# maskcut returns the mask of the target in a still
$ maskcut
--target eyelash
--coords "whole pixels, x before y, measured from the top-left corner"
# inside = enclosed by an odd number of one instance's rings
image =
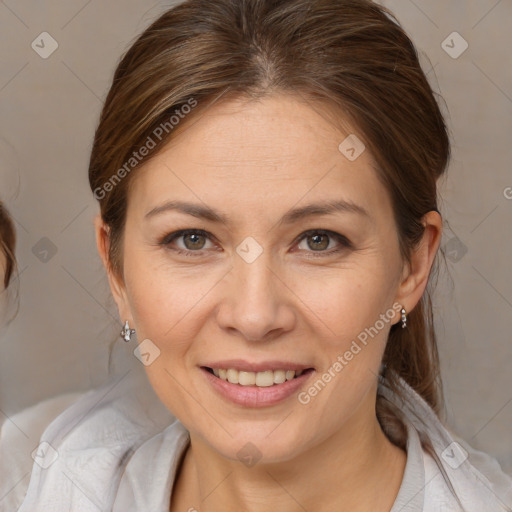
[[[340,252],[345,249],[349,249],[353,248],[351,242],[343,235],[328,230],[314,229],[313,230],[309,230],[301,234],[297,241],[299,243],[309,236],[316,234],[329,236],[335,239],[340,243],[340,247],[326,251],[306,251],[314,254],[308,257],[315,258],[329,256]],[[186,235],[193,234],[204,236],[210,239],[214,238],[206,231],[198,229],[186,229],[174,232],[167,235],[160,241],[159,245],[163,246],[181,255],[185,255],[188,257],[193,257],[202,256],[204,249],[193,251],[169,247],[174,240]]]

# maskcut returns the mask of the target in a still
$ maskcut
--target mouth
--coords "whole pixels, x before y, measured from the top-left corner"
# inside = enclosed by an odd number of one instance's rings
[[[265,370],[256,372],[239,370],[234,368],[214,368],[203,366],[201,368],[220,380],[242,387],[247,387],[266,388],[279,386],[289,381],[293,381],[300,377],[313,372],[315,368],[295,369],[297,370],[289,369]]]
[[[316,371],[314,367],[299,363],[284,360],[250,361],[243,359],[224,359],[226,360],[205,361],[198,367],[211,390],[222,399],[245,408],[257,408],[275,406],[286,403],[293,405],[288,399],[299,392],[308,382]]]

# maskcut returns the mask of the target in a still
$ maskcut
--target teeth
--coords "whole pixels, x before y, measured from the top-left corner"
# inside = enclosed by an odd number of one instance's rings
[[[228,369],[227,372],[227,379],[230,383],[237,384],[239,383],[239,373],[237,370],[233,369]]]
[[[246,386],[255,385],[256,381],[256,374],[253,372],[249,372],[241,371],[236,373],[238,373],[238,378],[239,382],[238,383],[243,386]]]
[[[266,371],[264,372],[260,372],[256,373],[255,382],[257,386],[262,387],[266,387],[273,386],[274,384],[274,372],[272,371]]]
[[[244,386],[248,386],[269,387],[275,384],[281,384],[288,380],[291,380],[303,374],[303,370],[296,371],[292,370],[269,370],[261,372],[253,372],[239,371],[235,369],[227,369],[215,368],[213,371],[214,375],[233,384],[238,384]]]
[[[273,372],[274,374],[274,383],[279,384],[284,383],[286,380],[286,372],[283,370],[278,370]]]

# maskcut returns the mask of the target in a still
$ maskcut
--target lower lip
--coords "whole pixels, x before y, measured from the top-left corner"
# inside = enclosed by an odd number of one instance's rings
[[[300,376],[284,382],[284,383],[266,387],[248,386],[242,386],[238,384],[233,384],[217,377],[204,368],[200,368],[203,373],[216,391],[235,404],[254,408],[265,407],[277,404],[294,394],[315,371],[308,370]]]

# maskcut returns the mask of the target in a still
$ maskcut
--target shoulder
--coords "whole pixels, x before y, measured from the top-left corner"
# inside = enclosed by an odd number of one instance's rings
[[[17,510],[25,495],[28,486],[31,469],[34,462],[32,455],[38,444],[43,432],[56,417],[78,399],[84,393],[67,393],[50,398],[32,406],[26,408],[4,420],[0,429],[0,511]]]
[[[512,477],[504,472],[496,459],[488,454],[474,449],[461,439],[457,438],[440,453],[438,449],[434,457],[425,451],[424,456],[425,478],[425,503],[428,510],[473,511],[486,510],[488,506],[493,505],[492,511],[509,511],[512,506]],[[458,497],[464,508],[460,507],[454,495]]]
[[[416,441],[413,453],[422,453],[421,470],[424,474],[424,486],[425,510],[479,512],[483,510],[493,510],[493,512],[510,511],[512,507],[512,477],[504,472],[495,458],[483,452],[476,450],[457,436],[441,421],[433,410],[418,393],[413,390],[403,379],[397,378],[397,384],[400,389],[398,393],[387,385],[386,379],[382,379],[379,392],[399,409],[402,418],[408,426],[408,443]]]
[[[68,509],[72,505],[74,510],[88,511],[108,509],[125,465],[138,446],[168,426],[175,419],[155,395],[144,373],[131,369],[121,375],[112,375],[105,384],[84,394],[59,415],[42,433],[40,441],[41,451],[36,454],[30,476],[29,486],[19,512]]]
[[[179,420],[176,420],[163,431],[149,439],[134,452],[125,468],[119,484],[111,512],[134,512],[142,510],[162,510],[164,505],[169,503],[179,464],[190,443],[189,433]]]
[[[461,510],[454,495],[451,490],[449,482],[446,480],[441,468],[433,457],[427,451],[423,451],[423,457],[425,476],[425,506],[426,510],[461,512]]]

